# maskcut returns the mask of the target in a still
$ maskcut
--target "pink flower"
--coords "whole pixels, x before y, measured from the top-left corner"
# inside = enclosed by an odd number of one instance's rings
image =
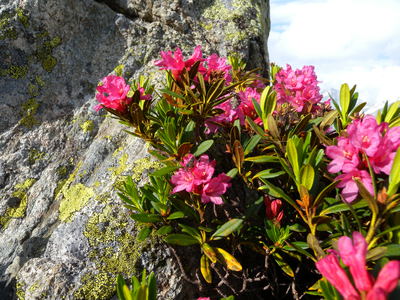
[[[194,176],[194,184],[198,186],[204,183],[205,183],[209,182],[212,177],[214,173],[216,162],[215,160],[214,160],[210,162],[209,159],[208,155],[201,155],[198,161],[196,161],[193,168],[192,169],[192,173]]]
[[[180,164],[184,167],[177,170],[171,178],[171,183],[175,185],[172,193],[176,193],[180,191],[186,190],[188,192],[192,192],[199,193],[201,190],[201,185],[208,182],[212,178],[216,162],[215,160],[210,162],[208,155],[202,155],[198,160],[191,154],[187,154],[183,159],[182,163]]]
[[[175,52],[167,51],[168,52],[161,51],[161,55],[162,59],[155,61],[155,65],[160,67],[161,70],[171,70],[172,74],[175,79],[179,79],[181,74],[184,69],[188,70],[198,61],[203,61],[201,49],[201,45],[195,46],[195,48],[193,53],[191,57],[185,61],[183,58],[182,52],[180,48],[177,48]]]
[[[358,149],[352,145],[348,139],[343,137],[339,137],[337,146],[330,146],[326,147],[325,153],[329,158],[333,159],[329,164],[327,169],[331,173],[336,173],[340,171],[346,172],[350,172],[355,169],[356,169],[359,163]]]
[[[338,241],[338,247],[340,256],[344,264],[349,267],[350,271],[355,283],[357,290],[368,291],[372,288],[372,283],[371,278],[367,271],[366,266],[367,243],[361,233],[357,232],[353,232],[352,239],[346,236],[341,237]]]
[[[238,116],[242,125],[246,124],[245,123],[245,117],[247,116],[256,121],[256,123],[260,123],[261,121],[258,117],[257,113],[256,113],[252,99],[255,99],[259,104],[260,98],[260,93],[258,93],[256,89],[248,87],[243,91],[239,91],[238,95],[240,102],[239,106],[238,107]]]
[[[196,300],[210,300],[210,298],[208,297],[200,297]]]
[[[392,145],[392,151],[397,151],[397,150],[400,146],[400,126],[396,126],[396,127],[389,128],[386,133],[385,137],[391,141]]]
[[[346,236],[339,238],[338,242],[339,254],[344,264],[350,268],[350,273],[358,291],[355,290],[345,272],[339,264],[339,260],[335,254],[330,254],[317,262],[316,267],[320,272],[339,292],[345,299],[352,299],[357,300],[361,299],[360,294],[363,295],[362,300],[367,295],[366,300],[386,300],[389,293],[395,289],[400,278],[400,261],[391,261],[382,268],[375,283],[373,278],[367,271],[366,263],[367,243],[362,235],[357,232],[353,232],[353,240]]]
[[[346,300],[359,300],[360,298],[357,292],[351,283],[345,271],[341,267],[338,259],[335,254],[329,254],[323,258],[316,263],[316,266],[319,271],[339,292]]]
[[[225,79],[227,85],[230,83],[232,79],[230,73],[229,75],[229,71],[233,68],[229,65],[226,62],[226,58],[222,57],[220,57],[216,54],[212,54],[207,58],[206,59],[207,65],[207,69],[204,70],[204,72],[203,77],[204,75],[205,80],[208,80],[214,76],[221,78],[221,74],[224,79]]]
[[[221,173],[216,177],[212,178],[209,182],[204,185],[201,197],[202,202],[205,203],[211,202],[217,205],[223,204],[223,199],[222,201],[221,195],[225,193],[226,191],[231,185],[229,182],[232,178],[223,173]]]
[[[124,112],[127,106],[132,99],[127,97],[127,95],[130,89],[130,86],[126,84],[124,78],[117,76],[113,75],[109,75],[102,79],[102,85],[100,85],[95,89],[99,92],[96,94],[96,98],[100,104],[95,106],[95,110],[99,110],[104,107],[116,110],[120,112]]]
[[[291,105],[297,112],[301,112],[306,108],[311,107],[311,111],[317,111],[322,108],[318,105],[322,98],[313,66],[305,66],[300,70],[292,70],[291,66],[287,65],[286,69],[282,69],[276,74],[274,88],[277,93],[277,103],[280,105],[287,103]]]
[[[348,125],[347,130],[350,142],[357,148],[366,153],[367,155],[372,157],[376,152],[382,139],[381,129],[377,123],[375,117],[370,115],[366,115],[363,119],[359,119],[355,120],[350,124]]]
[[[378,275],[378,277],[371,291],[368,292],[367,296],[367,300],[381,300],[379,299],[385,300],[388,294],[395,289],[400,278],[400,261],[390,261],[382,268]]]
[[[207,134],[218,132],[217,131],[220,126],[217,124],[226,125],[233,124],[234,120],[238,119],[238,113],[236,109],[233,109],[233,107],[230,100],[228,100],[216,106],[216,108],[220,109],[224,112],[211,118],[209,118],[205,121],[206,131]]]
[[[360,180],[372,196],[374,193],[374,191],[372,183],[372,179],[367,171],[355,169],[350,172],[342,174],[336,177],[335,180],[341,180],[336,187],[344,188],[341,193],[343,197],[346,202],[350,203],[356,199],[358,194],[358,187],[354,179]]]
[[[175,185],[174,190],[173,188],[172,193],[176,193],[185,190],[188,192],[192,192],[195,190],[196,186],[194,182],[195,181],[193,173],[189,170],[187,170],[182,168],[175,172],[174,174],[171,178],[171,183]]]
[[[282,209],[283,204],[281,200],[277,199],[273,200],[268,196],[264,196],[264,202],[266,210],[266,215],[267,219],[271,220],[275,220],[276,222],[280,223],[283,217],[284,213]]]

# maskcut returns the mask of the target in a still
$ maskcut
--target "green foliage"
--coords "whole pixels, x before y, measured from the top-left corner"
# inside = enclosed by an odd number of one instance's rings
[[[121,275],[118,275],[117,280],[117,295],[119,300],[157,300],[157,286],[155,276],[153,272],[147,276],[146,271],[147,270],[143,270],[141,281],[136,277],[134,275],[131,280],[131,288],[127,285],[125,281]]]

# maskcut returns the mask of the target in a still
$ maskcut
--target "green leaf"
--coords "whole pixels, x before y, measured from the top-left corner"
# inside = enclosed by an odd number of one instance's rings
[[[184,232],[190,235],[199,241],[199,243],[202,242],[201,236],[199,231],[195,228],[179,223],[178,226],[180,226],[182,228],[182,232]]]
[[[160,235],[164,235],[169,234],[173,230],[172,226],[168,225],[165,225],[161,227],[155,232]]]
[[[267,170],[265,170],[261,171],[251,178],[253,179],[253,180],[257,178],[274,178],[284,174],[286,174],[286,172],[285,171],[281,171],[273,172],[272,168]]]
[[[180,168],[179,166],[168,166],[170,167],[165,167],[156,171],[150,175],[158,177],[167,175]]]
[[[279,253],[275,252],[273,254],[274,259],[278,265],[279,265],[283,272],[285,272],[288,276],[293,277],[294,277],[294,273],[292,269],[289,264],[285,261]]]
[[[385,246],[386,248],[385,256],[388,257],[400,257],[400,245],[398,244],[390,244]]]
[[[176,93],[167,89],[163,89],[159,91],[162,93],[163,93],[167,94],[176,98],[179,98],[184,100],[185,98],[184,96]]]
[[[217,254],[218,260],[220,262],[226,266],[229,270],[236,271],[240,271],[242,270],[242,266],[241,265],[236,259],[236,258],[229,253],[223,249],[219,248],[214,248]]]
[[[392,168],[389,176],[389,180],[388,195],[390,196],[396,193],[397,192],[400,181],[400,147],[396,152],[395,159],[394,157]]]
[[[246,146],[245,145],[244,154],[245,156],[252,152],[255,147],[259,142],[261,140],[261,136],[257,135],[253,135],[250,139]]]
[[[368,205],[367,201],[363,200],[362,200],[354,204],[352,204],[342,203],[331,206],[321,211],[320,215],[326,215],[328,214],[341,212],[348,211],[350,210],[349,205],[352,205],[353,209],[363,208],[368,206]]]
[[[349,86],[346,84],[342,84],[340,91],[340,103],[343,120],[346,120],[347,118],[347,113],[349,108],[350,102],[350,93]]]
[[[261,136],[265,136],[265,134],[264,130],[253,121],[250,117],[246,116],[246,120],[247,122],[254,131]]]
[[[168,220],[179,219],[185,217],[185,216],[184,212],[180,211],[177,211],[173,213],[167,217]]]
[[[211,283],[212,281],[212,277],[209,260],[208,259],[205,255],[202,255],[200,261],[200,267],[201,273],[203,277],[207,283]]]
[[[279,162],[279,159],[276,157],[268,155],[263,155],[259,156],[249,157],[245,158],[245,161],[257,163],[275,162]]]
[[[305,186],[309,192],[312,188],[314,183],[314,178],[315,174],[314,169],[311,165],[307,164],[303,166],[301,170],[301,184]]]
[[[231,219],[220,227],[211,237],[210,240],[216,240],[220,239],[229,235],[240,228],[243,222],[243,220],[241,219]]]
[[[287,140],[286,152],[294,173],[296,180],[299,180],[300,174],[299,163],[298,158],[298,154],[296,146],[292,138]]]
[[[131,214],[130,217],[134,220],[143,223],[153,223],[157,222],[162,221],[162,219],[159,215],[155,214],[141,213],[137,214]]]
[[[119,300],[125,300],[124,294],[123,291],[123,287],[126,286],[126,283],[123,277],[119,274],[117,276],[117,288],[116,286],[117,291],[117,295]]]
[[[236,168],[231,169],[228,173],[227,171],[226,175],[232,178],[234,178],[238,173],[238,169]]]
[[[197,157],[204,153],[213,145],[214,141],[215,140],[207,140],[205,141],[204,141],[198,146],[196,151],[192,154]]]
[[[142,228],[138,234],[137,236],[137,240],[140,241],[144,241],[150,234],[152,230],[152,228],[145,226],[147,227]]]
[[[148,296],[146,300],[157,300],[157,286],[155,276],[153,272],[152,271],[148,277],[147,282]]]
[[[182,246],[188,246],[196,244],[199,244],[199,241],[193,237],[189,235],[185,234],[171,234],[164,238],[167,243],[174,244]]]

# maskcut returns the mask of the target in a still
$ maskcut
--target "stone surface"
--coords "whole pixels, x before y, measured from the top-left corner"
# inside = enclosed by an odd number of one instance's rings
[[[138,181],[145,179],[146,172],[159,165],[146,159],[146,148],[143,142],[127,135],[116,121],[93,110],[95,89],[98,81],[122,63],[125,77],[135,77],[144,72],[156,81],[158,77],[153,64],[160,50],[173,49],[178,45],[188,54],[197,43],[202,45],[205,53],[216,52],[223,56],[237,51],[250,62],[250,67],[266,66],[268,59],[266,43],[269,29],[269,5],[267,0],[102,0],[0,0],[0,150],[0,299],[111,299],[114,294],[115,275],[121,273],[128,277],[144,268],[156,271],[162,299],[190,299],[193,293],[185,287],[181,274],[168,248],[158,243],[155,236],[145,243],[139,243],[135,237],[136,229],[115,193],[115,187],[124,175],[133,174]]]

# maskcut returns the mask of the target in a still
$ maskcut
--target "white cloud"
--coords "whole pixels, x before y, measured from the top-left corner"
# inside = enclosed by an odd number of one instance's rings
[[[396,0],[289,0],[283,1],[271,0],[271,20],[272,26],[269,43],[270,60],[281,65],[288,63],[299,68],[305,65],[315,65],[318,78],[321,82],[321,88],[327,90],[334,88],[339,89],[341,83],[357,84],[360,95],[360,99],[368,102],[368,111],[376,110],[387,100],[394,101],[400,99],[400,1]]]

